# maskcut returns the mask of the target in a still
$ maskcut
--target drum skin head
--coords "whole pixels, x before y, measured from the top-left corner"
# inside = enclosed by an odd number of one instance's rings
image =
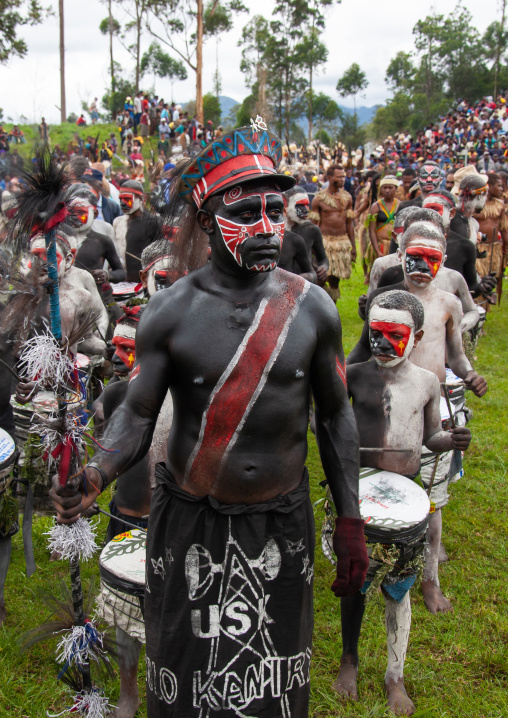
[[[144,587],[145,581],[146,547],[146,531],[132,529],[113,538],[102,550],[99,561],[101,567],[105,568],[109,573],[118,577],[121,581]]]
[[[392,472],[375,470],[362,471],[359,486],[360,513],[365,522],[373,527],[384,529],[406,529],[417,525],[426,519],[430,510],[430,501],[425,491],[417,484],[408,478]]]
[[[12,457],[15,451],[15,445],[14,441],[10,435],[4,430],[0,428],[0,471],[4,465],[9,465]]]

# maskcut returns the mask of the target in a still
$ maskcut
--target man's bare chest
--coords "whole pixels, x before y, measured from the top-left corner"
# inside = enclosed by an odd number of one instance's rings
[[[271,317],[269,303],[259,304],[225,302],[212,297],[206,306],[189,311],[173,337],[169,347],[173,372],[177,386],[199,387],[207,391],[236,377],[238,387],[251,383],[268,382],[283,385],[308,379],[311,362],[316,342],[316,332],[303,307],[295,306],[283,316]]]

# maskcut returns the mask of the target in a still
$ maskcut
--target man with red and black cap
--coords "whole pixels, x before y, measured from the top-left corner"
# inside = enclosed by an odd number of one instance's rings
[[[147,545],[145,609],[148,717],[250,716],[308,718],[310,656],[313,624],[314,525],[306,466],[309,393],[312,389],[316,407],[316,432],[323,466],[338,513],[334,538],[338,571],[332,588],[338,596],[352,594],[362,586],[368,563],[358,500],[358,435],[346,387],[340,320],[335,305],[322,289],[277,267],[284,230],[282,194],[295,180],[276,171],[281,158],[281,143],[259,117],[250,125],[224,134],[175,171],[172,190],[186,205],[175,242],[197,244],[201,235],[211,248],[211,261],[151,297],[136,333],[136,360],[126,397],[110,421],[103,440],[108,451],[98,451],[83,473],[89,496],[54,486],[53,497],[60,521],[71,524],[108,484],[147,453],[158,413],[169,388],[175,408],[166,463],[157,465],[158,484],[152,498]]]
[[[157,217],[144,210],[145,196],[142,184],[135,180],[128,180],[120,186],[120,205],[123,214],[115,219],[113,223],[116,249],[127,275],[126,282],[138,282],[141,265],[141,254],[146,247],[158,238],[160,231],[159,221]]]

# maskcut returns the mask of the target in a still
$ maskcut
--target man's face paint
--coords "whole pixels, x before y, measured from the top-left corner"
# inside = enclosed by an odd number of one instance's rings
[[[79,235],[86,233],[91,226],[95,218],[95,209],[93,205],[82,198],[77,198],[70,203],[70,211],[68,219],[69,223],[75,228]]]
[[[404,259],[406,275],[410,277],[420,277],[424,281],[431,281],[436,275],[441,265],[443,258],[443,254],[441,250],[436,247],[427,245],[411,245],[406,248]]]
[[[132,370],[135,360],[135,328],[125,325],[120,324],[115,330],[112,342],[115,347],[115,352],[112,359],[114,369],[116,376],[125,377]]]
[[[306,193],[301,193],[290,197],[287,208],[287,216],[292,224],[301,224],[307,220],[310,207],[309,199]]]
[[[418,180],[421,190],[427,194],[438,187],[442,179],[440,169],[432,165],[428,165],[424,164],[420,169],[418,175]]]
[[[132,214],[141,208],[143,204],[143,196],[137,193],[130,191],[124,191],[120,190],[120,203],[123,214],[127,215]]]
[[[397,309],[386,309],[374,304],[369,313],[369,338],[372,355],[377,364],[384,367],[393,367],[408,357],[414,345],[414,323],[409,312]]]
[[[283,213],[283,203],[281,194],[273,190],[252,192],[246,191],[240,186],[236,186],[226,192],[223,197],[226,216],[231,209],[231,217],[236,216],[243,221],[239,222],[217,214],[216,220],[226,246],[233,256],[238,265],[256,273],[271,271],[276,268],[282,245],[284,230]],[[260,255],[256,261],[251,260],[244,263],[242,252],[244,243],[251,238],[259,238],[258,246],[250,249],[249,253]]]
[[[403,233],[404,231],[404,227],[405,226],[401,225],[399,226],[394,226],[392,230],[392,239],[398,246],[400,237]]]

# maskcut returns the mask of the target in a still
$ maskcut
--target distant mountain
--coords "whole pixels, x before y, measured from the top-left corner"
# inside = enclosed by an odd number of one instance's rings
[[[372,121],[378,107],[378,106],[369,107],[363,106],[359,106],[357,109],[357,115],[360,126],[361,125],[370,123]],[[339,105],[340,109],[346,114],[353,114],[353,108],[346,107]]]
[[[368,106],[359,106],[357,109],[357,114],[360,125],[367,124],[371,122],[376,112],[378,106],[366,107]],[[224,123],[232,108],[236,107],[240,103],[230,97],[221,95],[219,98],[221,109],[222,124]],[[306,118],[301,118],[299,123],[306,133],[308,127],[308,123]],[[353,108],[351,108],[339,105],[340,109],[346,114],[353,114]]]
[[[219,100],[221,108],[221,122],[224,123],[228,116],[232,108],[240,104],[235,100],[227,96],[220,95]]]

